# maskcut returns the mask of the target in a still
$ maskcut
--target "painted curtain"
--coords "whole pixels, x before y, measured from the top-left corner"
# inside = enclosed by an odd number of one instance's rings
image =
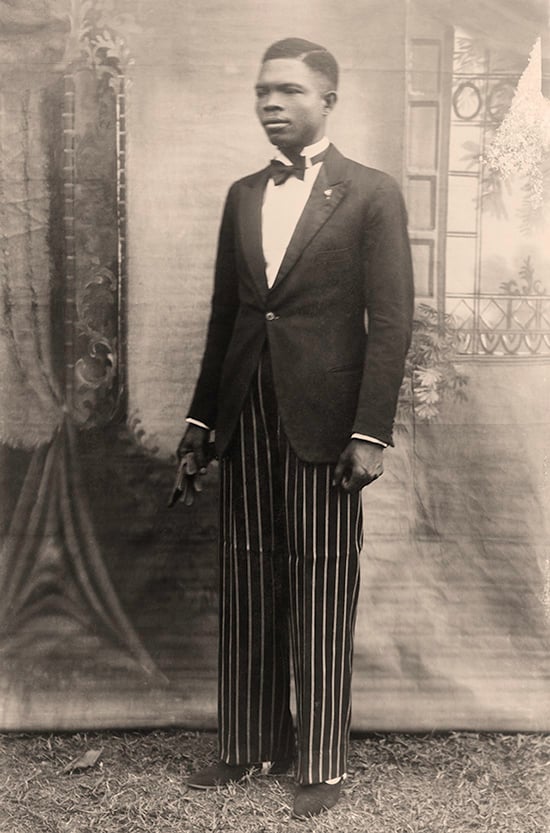
[[[205,332],[218,223],[225,191],[234,179],[264,165],[269,151],[252,116],[252,89],[259,56],[269,42],[290,33],[282,21],[289,2],[275,9],[247,0],[210,2],[21,1],[1,4],[0,210],[1,214],[0,439],[1,536],[0,575],[0,725],[11,729],[173,725],[215,726],[217,595],[217,469],[213,467],[197,506],[167,508],[177,445],[196,376]],[[550,725],[550,557],[548,525],[550,286],[544,134],[528,144],[533,154],[509,175],[486,159],[491,145],[507,151],[520,82],[544,125],[545,12],[538,3],[354,1],[347,4],[306,3],[291,9],[296,30],[331,47],[342,66],[341,94],[330,136],[345,154],[391,173],[401,182],[408,204],[417,296],[415,338],[402,395],[395,449],[387,452],[386,474],[364,493],[366,531],[355,657],[354,727],[360,729],[548,729]],[[541,174],[542,200],[534,199],[533,174]]]

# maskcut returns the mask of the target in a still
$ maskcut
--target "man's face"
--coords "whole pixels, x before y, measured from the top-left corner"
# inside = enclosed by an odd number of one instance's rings
[[[294,59],[273,59],[262,64],[256,87],[256,111],[271,143],[285,151],[299,151],[322,138],[324,134],[326,116],[332,107],[336,97],[333,92],[327,93],[328,83],[322,75],[310,69],[304,62]]]

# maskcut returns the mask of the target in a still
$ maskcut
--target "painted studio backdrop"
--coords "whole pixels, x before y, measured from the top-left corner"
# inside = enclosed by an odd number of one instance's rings
[[[167,508],[177,446],[198,369],[207,319],[218,225],[226,191],[233,180],[265,165],[271,151],[253,114],[253,86],[261,53],[271,41],[292,34],[320,41],[335,53],[342,67],[341,98],[330,125],[330,137],[344,154],[390,173],[401,182],[408,206],[417,296],[415,334],[401,400],[395,449],[388,450],[385,476],[364,492],[366,530],[355,660],[353,725],[357,729],[550,729],[550,560],[548,514],[550,475],[550,133],[546,0],[347,0],[281,0],[277,4],[244,0],[2,0],[0,15],[0,728],[49,729],[176,724],[200,727],[215,726],[217,597],[217,469],[212,468],[196,506]]]

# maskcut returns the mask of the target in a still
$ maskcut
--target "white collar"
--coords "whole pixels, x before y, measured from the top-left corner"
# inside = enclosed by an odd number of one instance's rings
[[[325,135],[322,139],[311,145],[304,147],[300,155],[301,156],[305,157],[305,167],[307,168],[311,167],[311,158],[324,151],[329,147],[330,143],[328,138]],[[281,162],[286,165],[292,165],[292,163],[284,153],[278,148],[276,153],[272,158]]]

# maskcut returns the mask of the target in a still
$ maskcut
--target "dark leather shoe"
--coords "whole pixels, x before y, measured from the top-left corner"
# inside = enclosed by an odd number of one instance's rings
[[[297,818],[309,818],[333,807],[338,801],[341,795],[342,779],[335,784],[320,783],[314,784],[299,785],[296,791],[293,809],[293,815]]]
[[[262,764],[229,765],[222,761],[219,761],[195,773],[188,778],[187,785],[192,788],[206,790],[226,786],[231,783],[237,783],[245,779],[247,775],[256,775],[261,773],[262,769]],[[268,772],[271,775],[279,775],[285,773],[288,769],[291,763],[290,761],[282,761],[280,762],[274,762]]]
[[[274,761],[268,769],[267,774],[271,776],[278,776],[287,774],[293,766],[294,760],[292,757],[287,759],[283,759],[279,761]]]

